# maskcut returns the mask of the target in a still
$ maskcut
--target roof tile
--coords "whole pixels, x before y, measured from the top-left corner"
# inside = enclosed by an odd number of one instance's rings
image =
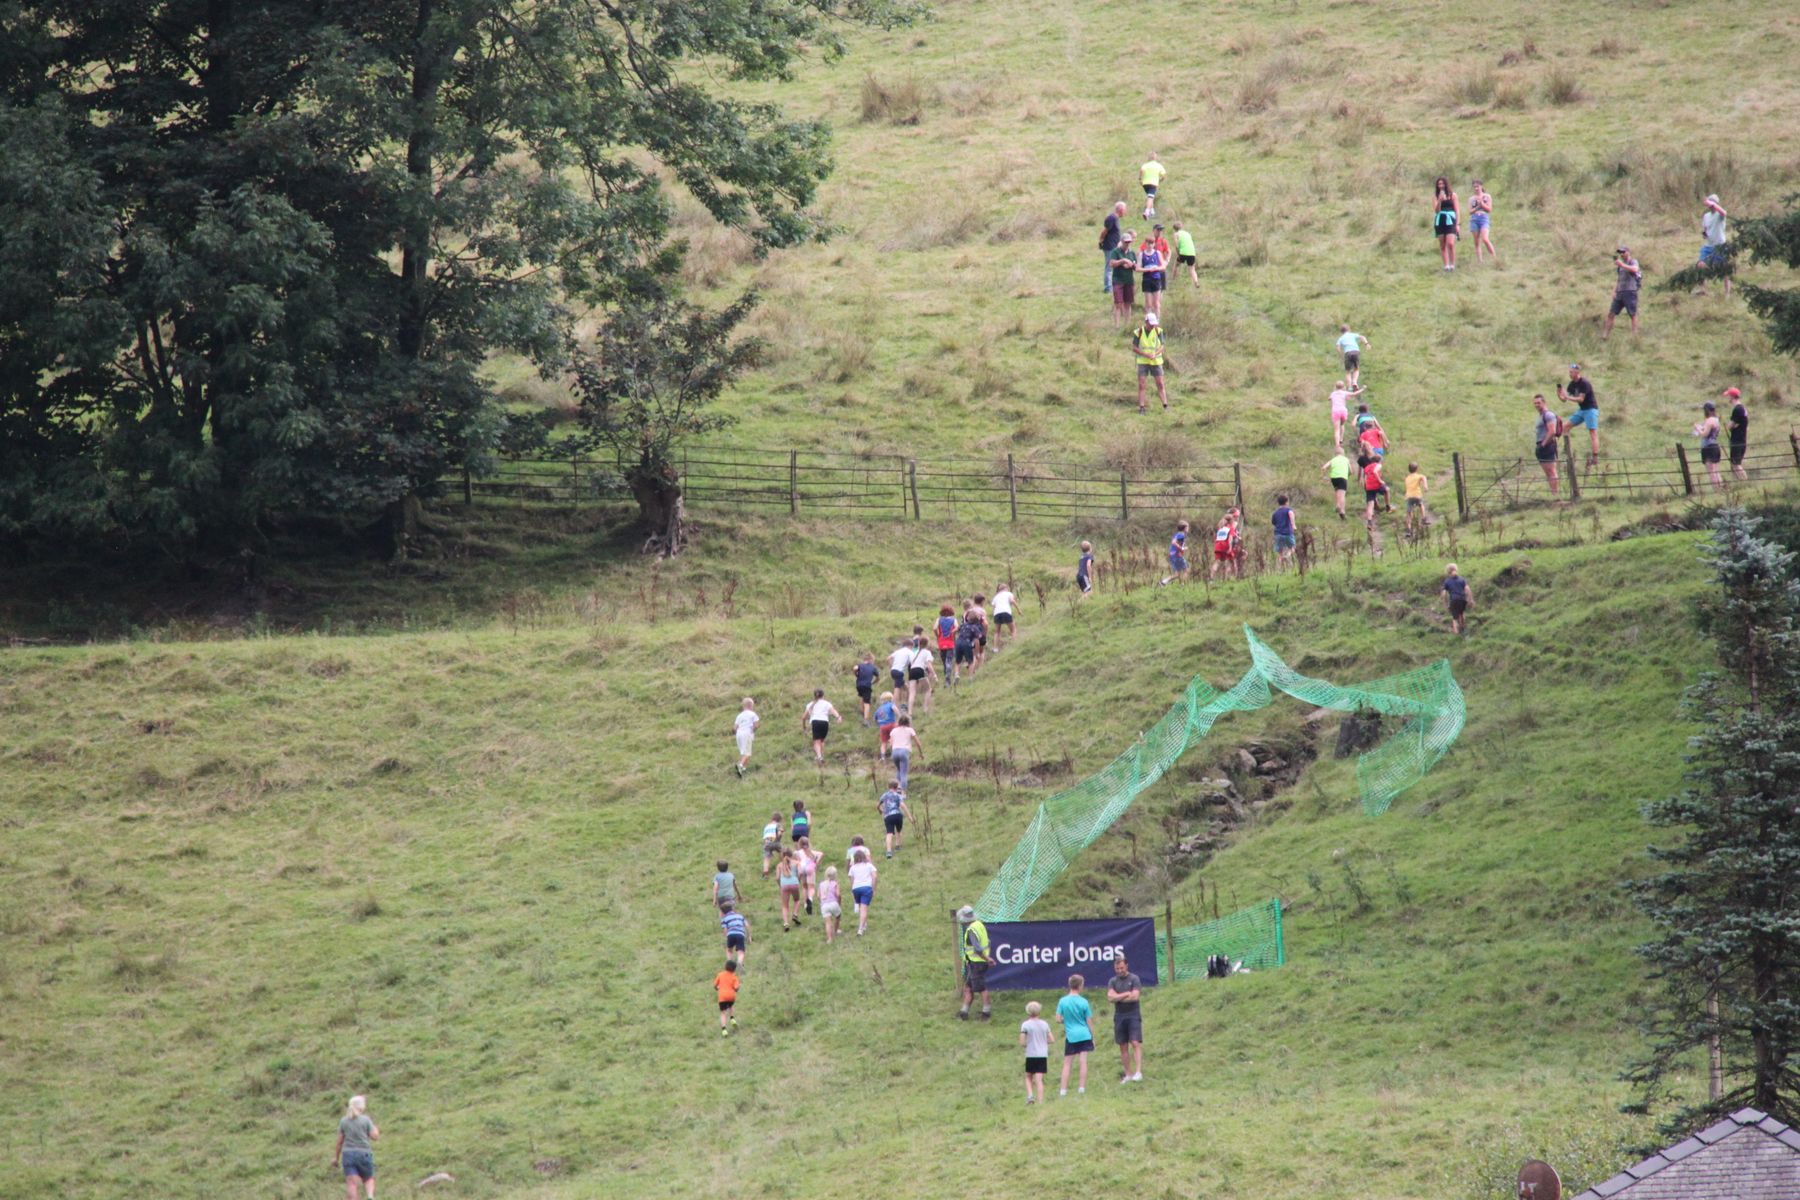
[[[1695,1138],[1689,1137],[1678,1143],[1661,1151],[1661,1156],[1672,1162],[1678,1161],[1703,1148],[1704,1144]]]
[[[1595,1185],[1590,1190],[1598,1197],[1604,1200],[1636,1182],[1629,1174],[1622,1173]]]
[[[1659,1153],[1635,1165],[1628,1167],[1625,1173],[1630,1175],[1637,1179],[1641,1179],[1669,1165],[1671,1161]]]
[[[1729,1115],[1729,1119],[1742,1124],[1755,1124],[1764,1119],[1767,1114],[1752,1107],[1745,1107]]]
[[[1778,1136],[1789,1128],[1786,1124],[1773,1117],[1766,1117],[1757,1123],[1757,1128],[1773,1136]]]
[[[1800,1149],[1800,1131],[1790,1128],[1778,1135],[1778,1140],[1791,1148]]]
[[[1740,1127],[1736,1121],[1727,1118],[1693,1135],[1704,1143],[1710,1144],[1715,1143],[1739,1131]]]

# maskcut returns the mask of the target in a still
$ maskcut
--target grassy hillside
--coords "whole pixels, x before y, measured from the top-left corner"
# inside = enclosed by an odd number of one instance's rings
[[[1090,1168],[1146,1195],[1415,1196],[1459,1194],[1501,1130],[1499,1157],[1622,1136],[1609,1112],[1641,992],[1627,948],[1638,931],[1613,886],[1645,838],[1634,806],[1676,780],[1675,700],[1697,659],[1683,616],[1700,582],[1688,535],[1475,557],[1476,636],[1453,645],[1432,602],[1436,562],[1312,574],[1304,583],[1105,594],[1078,611],[1027,602],[1025,640],[925,721],[925,776],[913,789],[934,833],[884,868],[871,936],[825,948],[814,924],[783,935],[753,861],[766,812],[805,797],[828,852],[875,830],[867,736],[846,729],[822,775],[807,762],[796,710],[816,680],[844,703],[847,662],[913,620],[911,608],[835,617],[573,621],[388,638],[297,638],[16,652],[6,660],[0,995],[7,1008],[0,1192],[325,1195],[329,1133],[343,1094],[366,1089],[388,1137],[380,1159],[390,1185],[448,1168],[463,1196],[691,1195],[726,1177],[739,1194],[822,1195],[852,1178],[882,1194],[933,1196],[961,1185],[975,1160],[1003,1194],[1051,1194]],[[1242,672],[1244,620],[1304,671],[1353,682],[1451,653],[1472,717],[1458,749],[1382,820],[1359,815],[1349,762],[1319,761],[1200,875],[1229,905],[1279,893],[1289,904],[1290,967],[1263,976],[1162,988],[1149,1002],[1148,1085],[1120,1094],[1102,1056],[1085,1100],[1027,1111],[1016,1096],[1013,1027],[1025,996],[1008,995],[991,1026],[953,1021],[948,910],[976,894],[1045,789],[939,773],[949,758],[1072,759],[1077,772],[1100,766],[1161,711],[1195,670],[1220,683]],[[1281,701],[1264,713],[1230,719],[1042,901],[1039,915],[1158,910],[1165,892],[1184,921],[1199,912],[1197,877],[1174,881],[1157,866],[1167,817],[1244,737],[1300,739],[1304,711]],[[756,928],[738,1038],[718,1039],[707,982],[720,955],[704,891],[715,855],[750,875]],[[758,695],[767,719],[752,776],[734,778],[727,723],[740,694]]]

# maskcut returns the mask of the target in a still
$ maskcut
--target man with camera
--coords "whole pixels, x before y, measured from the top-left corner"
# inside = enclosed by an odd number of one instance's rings
[[[1604,323],[1602,335],[1603,341],[1609,337],[1616,317],[1621,311],[1628,313],[1633,335],[1638,333],[1638,302],[1643,270],[1625,246],[1618,246],[1613,263],[1617,273],[1617,279],[1611,305]]]

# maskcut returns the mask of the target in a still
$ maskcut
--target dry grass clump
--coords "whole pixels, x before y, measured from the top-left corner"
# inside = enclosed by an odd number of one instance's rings
[[[990,215],[970,199],[945,201],[905,222],[894,234],[882,243],[881,248],[886,251],[915,251],[960,245],[975,240],[986,231]]]
[[[1498,75],[1493,69],[1482,68],[1468,71],[1460,71],[1451,78],[1446,90],[1448,98],[1455,104],[1478,107],[1487,105],[1494,98],[1498,85]]]
[[[918,125],[922,119],[926,92],[917,77],[908,77],[892,83],[884,83],[871,72],[866,74],[860,88],[860,118],[863,123],[881,122],[896,125]]]
[[[1534,41],[1528,39],[1519,49],[1505,51],[1498,60],[1501,67],[1514,66],[1526,61],[1536,61],[1541,57]]]
[[[1197,451],[1195,443],[1187,435],[1171,430],[1152,430],[1125,433],[1104,439],[1100,445],[1102,460],[1111,467],[1137,477],[1186,469],[1194,463]]]
[[[1566,106],[1578,103],[1586,98],[1586,94],[1580,85],[1579,78],[1571,71],[1559,66],[1553,66],[1544,77],[1543,86],[1543,95],[1546,102],[1554,106]]]

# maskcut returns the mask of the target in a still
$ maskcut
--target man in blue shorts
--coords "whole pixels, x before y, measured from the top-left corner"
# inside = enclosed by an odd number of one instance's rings
[[[1569,368],[1570,381],[1566,386],[1559,384],[1556,390],[1560,401],[1577,403],[1577,409],[1567,419],[1569,426],[1585,426],[1588,431],[1590,444],[1586,465],[1593,466],[1597,464],[1599,447],[1598,434],[1599,415],[1594,389],[1590,381],[1583,377],[1580,364],[1572,363]]]
[[[1295,516],[1287,494],[1278,494],[1278,506],[1272,515],[1272,521],[1277,568],[1284,567],[1294,556],[1297,538]]]
[[[1173,579],[1184,578],[1188,568],[1188,562],[1186,556],[1186,541],[1189,524],[1185,519],[1179,521],[1168,549],[1168,558],[1171,574],[1161,580],[1159,586],[1167,586]]]

